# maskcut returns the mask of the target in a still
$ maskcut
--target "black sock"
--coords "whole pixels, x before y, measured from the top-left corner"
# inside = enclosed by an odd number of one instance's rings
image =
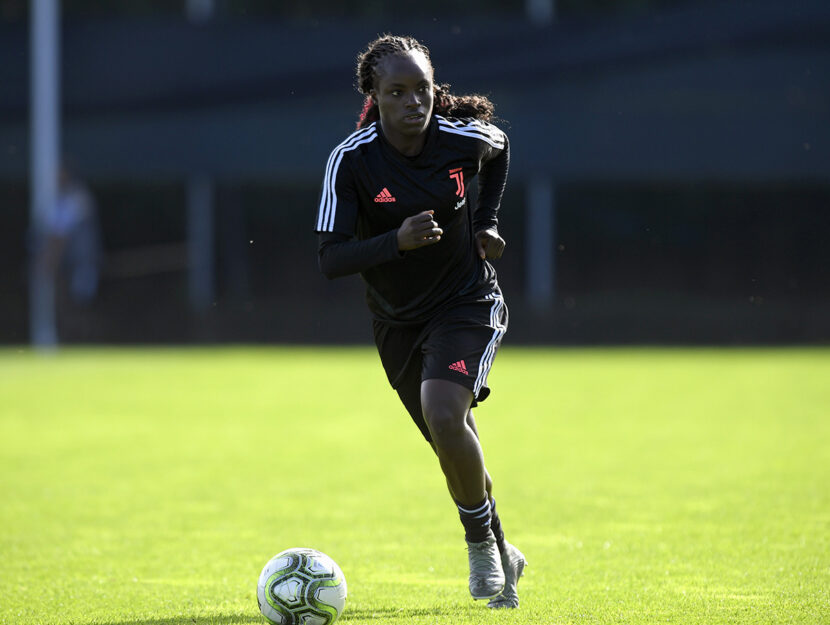
[[[465,530],[465,537],[468,542],[475,543],[483,542],[490,537],[491,522],[490,501],[486,498],[477,504],[470,506],[462,506],[456,502],[459,512],[460,518]]]
[[[494,498],[490,498],[491,512],[491,520],[490,527],[496,539],[500,554],[505,552],[505,538],[496,508],[496,502]]]

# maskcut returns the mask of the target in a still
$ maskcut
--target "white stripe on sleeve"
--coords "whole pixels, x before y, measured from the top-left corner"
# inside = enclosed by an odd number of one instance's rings
[[[505,145],[504,137],[504,133],[499,129],[493,125],[476,120],[459,120],[452,122],[438,115],[439,130],[457,135],[480,139],[486,142],[491,146],[497,149],[504,149]]]
[[[337,205],[336,182],[338,169],[343,157],[344,153],[355,149],[362,144],[369,143],[378,136],[373,122],[371,125],[352,134],[332,151],[327,162],[317,219],[316,230],[322,232],[333,232]]]

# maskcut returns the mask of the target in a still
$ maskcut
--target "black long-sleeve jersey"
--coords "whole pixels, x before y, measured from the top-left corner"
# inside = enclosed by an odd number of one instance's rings
[[[330,278],[360,272],[367,288],[367,304],[377,320],[393,323],[419,323],[458,299],[490,293],[496,286],[496,270],[476,253],[474,233],[498,226],[497,213],[505,186],[509,163],[509,147],[506,135],[493,124],[470,118],[455,119],[432,115],[422,153],[413,157],[404,156],[388,143],[377,121],[355,132],[333,150],[327,162],[315,229],[320,234],[319,257],[321,271]],[[426,210],[434,210],[433,218],[443,230],[440,242],[405,252],[398,251],[397,230],[405,218]],[[469,206],[468,186],[478,176],[478,208]]]

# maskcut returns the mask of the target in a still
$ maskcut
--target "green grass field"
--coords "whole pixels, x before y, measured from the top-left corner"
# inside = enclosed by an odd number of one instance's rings
[[[389,389],[374,350],[281,348],[64,350],[49,357],[7,348],[0,356],[0,623],[19,624],[201,625],[262,623],[254,591],[260,569],[274,553],[291,546],[310,546],[328,553],[343,567],[350,589],[343,622],[351,624],[606,623],[830,623],[830,352],[826,350],[527,350],[505,347],[489,378],[495,393],[476,412],[506,536],[524,551],[531,564],[520,585],[521,609],[496,613],[468,597],[463,533],[434,457]]]

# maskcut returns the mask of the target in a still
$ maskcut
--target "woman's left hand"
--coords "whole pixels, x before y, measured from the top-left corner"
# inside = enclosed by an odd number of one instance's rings
[[[477,232],[475,236],[478,255],[482,259],[498,259],[502,256],[505,245],[505,241],[493,227],[489,229]]]

